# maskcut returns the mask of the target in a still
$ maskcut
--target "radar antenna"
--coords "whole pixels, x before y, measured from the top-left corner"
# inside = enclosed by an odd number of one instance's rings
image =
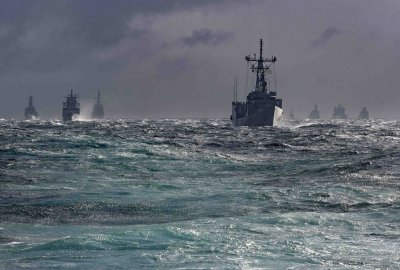
[[[268,92],[267,83],[265,79],[265,74],[267,73],[271,73],[270,67],[271,66],[266,63],[275,63],[277,59],[274,55],[270,58],[263,58],[263,41],[264,40],[260,39],[260,50],[258,59],[255,53],[254,56],[247,55],[245,58],[248,63],[250,63],[252,72],[256,72],[256,80],[255,91],[257,91]]]

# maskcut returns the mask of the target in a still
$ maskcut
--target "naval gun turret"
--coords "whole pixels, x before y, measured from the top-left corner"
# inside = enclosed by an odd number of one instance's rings
[[[339,106],[335,106],[334,111],[332,117],[334,119],[348,119],[348,117],[345,112],[345,108],[340,104],[337,105]]]
[[[80,105],[78,101],[78,97],[75,93],[74,95],[72,88],[70,94],[70,95],[67,96],[65,102],[63,102],[63,121],[72,121],[74,113],[75,114],[80,114]]]
[[[310,112],[309,119],[320,119],[320,115],[317,105],[315,105],[314,109]]]
[[[369,113],[366,108],[367,107],[363,107],[363,108],[360,113],[359,115],[359,119],[365,119],[363,120],[368,119],[369,119]]]
[[[254,56],[247,55],[245,59],[250,66],[251,71],[256,73],[255,87],[247,96],[247,100],[244,102],[237,101],[236,98],[232,103],[232,113],[231,117],[232,123],[236,126],[274,126],[278,124],[282,116],[283,111],[282,108],[282,99],[277,98],[277,94],[276,89],[272,90],[268,79],[271,72],[271,65],[275,63],[278,59],[274,56],[267,58],[263,57],[263,41],[261,38],[260,43],[260,49],[258,58],[255,53]]]
[[[38,118],[39,116],[33,104],[33,97],[31,96],[30,95],[29,100],[28,107],[26,107],[24,114],[25,119],[28,120],[33,120]]]
[[[100,91],[98,91],[97,100],[96,98],[96,103],[93,107],[92,116],[93,119],[102,119],[104,116],[104,108],[102,103],[101,102],[101,98]]]

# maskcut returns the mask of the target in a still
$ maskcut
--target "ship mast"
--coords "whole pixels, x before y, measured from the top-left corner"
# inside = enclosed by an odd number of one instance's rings
[[[270,69],[268,64],[265,63],[272,63],[276,62],[277,59],[274,55],[270,58],[263,58],[263,41],[264,40],[260,39],[260,49],[259,58],[256,57],[255,53],[253,57],[249,55],[245,57],[246,61],[251,64],[251,68],[252,72],[256,72],[256,80],[255,91],[259,91],[264,92],[268,91],[267,88],[267,83],[265,79],[265,75],[266,73],[270,73]]]
[[[100,91],[99,89],[97,96],[97,104],[100,105],[101,100]]]
[[[29,105],[28,103],[29,107],[31,107],[33,106],[33,98],[31,95],[29,98]]]

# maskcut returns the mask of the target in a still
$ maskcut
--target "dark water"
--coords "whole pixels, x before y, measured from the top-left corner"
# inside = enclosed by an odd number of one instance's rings
[[[49,269],[57,268],[74,269],[144,269],[148,268],[197,269],[400,269],[400,152],[400,122],[379,120],[361,121],[290,122],[279,128],[262,128],[232,127],[227,120],[164,120],[122,121],[76,122],[64,125],[59,122],[32,122],[0,121],[0,268]]]

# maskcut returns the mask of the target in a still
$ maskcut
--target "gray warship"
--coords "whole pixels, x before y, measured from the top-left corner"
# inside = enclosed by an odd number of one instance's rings
[[[270,67],[278,59],[274,56],[270,58],[263,58],[263,40],[260,38],[260,46],[259,57],[257,58],[255,53],[253,56],[245,56],[246,61],[251,65],[251,71],[256,73],[255,88],[247,95],[247,99],[244,103],[236,100],[236,93],[235,95],[235,99],[232,103],[232,110],[231,121],[236,126],[274,126],[278,124],[282,116],[283,111],[282,108],[282,99],[277,98],[277,94],[276,91],[272,91],[269,82],[267,85],[266,76],[272,73]]]
[[[104,108],[101,102],[101,98],[100,91],[98,91],[96,102],[97,103],[93,106],[92,117],[94,119],[103,119],[104,115]]]
[[[289,116],[289,120],[295,120],[295,116],[294,115],[293,110],[290,110]]]
[[[70,95],[67,96],[65,102],[63,102],[63,121],[72,121],[74,113],[75,114],[80,114],[80,105],[78,101],[78,96],[75,94],[73,94],[73,90],[71,89]]]
[[[30,95],[29,100],[28,107],[26,107],[24,114],[25,119],[28,120],[33,120],[38,118],[39,116],[33,104],[33,97],[31,96]]]
[[[320,115],[317,105],[315,105],[314,109],[310,112],[309,119],[320,119]]]
[[[337,105],[339,106],[335,106],[334,111],[332,117],[334,119],[348,119],[348,117],[345,112],[345,108],[340,104]]]
[[[366,107],[363,107],[363,108],[360,113],[359,115],[359,119],[364,119],[362,120],[369,119],[369,113],[366,109]]]

